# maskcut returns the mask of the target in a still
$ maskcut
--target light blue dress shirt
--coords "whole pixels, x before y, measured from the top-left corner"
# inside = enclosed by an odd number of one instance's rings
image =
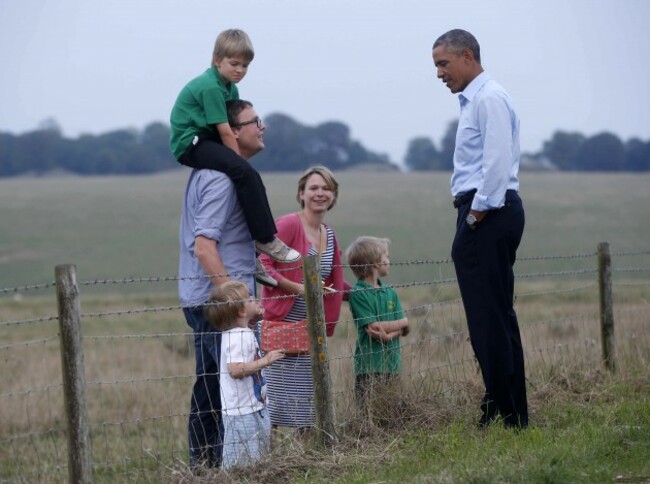
[[[453,197],[477,189],[471,208],[477,211],[484,211],[504,206],[506,189],[519,190],[518,172],[520,159],[519,120],[511,99],[505,90],[485,72],[481,72],[459,95],[460,113],[453,163],[454,171],[451,180],[451,190]]]
[[[180,250],[179,259],[179,277],[178,285],[180,302],[183,307],[192,307],[205,303],[209,297],[213,286],[194,253],[195,238],[200,235],[218,242],[218,252],[231,278],[247,283],[250,294],[255,294],[254,274],[256,257],[254,244],[235,191],[232,181],[224,174],[214,170],[204,169],[200,170],[194,169],[190,175],[185,193],[179,233]]]

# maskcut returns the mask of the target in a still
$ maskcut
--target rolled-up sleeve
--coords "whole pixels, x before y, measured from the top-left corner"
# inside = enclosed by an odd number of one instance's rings
[[[232,187],[230,180],[224,177],[213,177],[209,170],[204,170],[199,180],[197,180],[198,188],[196,192],[198,197],[194,219],[194,237],[201,236],[217,241],[221,238],[222,231],[233,209],[233,197],[229,195]]]
[[[472,204],[473,210],[484,211],[491,209],[499,208],[504,205],[506,191],[508,186],[513,156],[513,120],[511,111],[505,99],[499,96],[489,96],[479,101],[478,108],[478,121],[483,139],[482,184],[478,189]]]

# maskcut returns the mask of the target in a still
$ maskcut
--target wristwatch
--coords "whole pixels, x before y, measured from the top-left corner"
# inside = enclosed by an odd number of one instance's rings
[[[477,227],[478,221],[477,219],[472,213],[468,214],[465,220],[469,227],[473,229]]]

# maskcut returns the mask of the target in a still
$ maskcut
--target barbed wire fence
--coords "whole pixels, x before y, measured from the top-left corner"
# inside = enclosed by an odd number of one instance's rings
[[[76,481],[138,479],[142,476],[170,473],[174,466],[187,461],[187,422],[191,389],[194,382],[193,333],[185,323],[171,287],[180,277],[154,277],[74,281],[74,275],[68,285],[70,293],[78,292],[80,307],[62,311],[61,306],[71,302],[69,295],[52,296],[66,285],[59,279],[47,283],[0,289],[0,375],[0,482],[62,481],[74,476]],[[623,370],[629,365],[647,364],[650,346],[649,300],[650,296],[650,251],[609,253],[609,246],[602,244],[592,253],[521,258],[517,264],[516,307],[525,350],[528,382],[532,392],[541,391],[550,380],[596,369]],[[400,339],[402,359],[401,386],[410,399],[445,399],[473,405],[480,399],[481,379],[467,335],[465,317],[450,260],[393,261],[389,280],[398,280],[401,269],[420,265],[437,278],[394,283],[411,324],[411,335]],[[355,417],[353,359],[357,330],[345,303],[334,337],[327,339],[326,354],[334,408],[332,424],[339,430]],[[166,291],[114,295],[113,287],[129,288],[165,285]],[[82,379],[72,391],[84,404],[70,411],[69,379],[75,371]],[[86,431],[74,434],[72,427],[86,422]],[[77,333],[67,334],[64,323],[77,326]],[[109,288],[107,293],[90,294],[89,288]],[[69,353],[76,343],[82,351],[81,356]]]

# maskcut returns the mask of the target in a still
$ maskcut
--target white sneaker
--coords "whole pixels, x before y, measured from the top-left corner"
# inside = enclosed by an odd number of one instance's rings
[[[265,267],[259,259],[256,259],[256,267],[255,280],[259,283],[266,286],[273,287],[277,287],[278,282],[267,273]]]
[[[278,262],[283,263],[289,263],[299,261],[302,255],[297,251],[289,247],[282,241],[276,237],[271,242],[264,244],[257,241],[255,243],[257,251],[266,254]]]

